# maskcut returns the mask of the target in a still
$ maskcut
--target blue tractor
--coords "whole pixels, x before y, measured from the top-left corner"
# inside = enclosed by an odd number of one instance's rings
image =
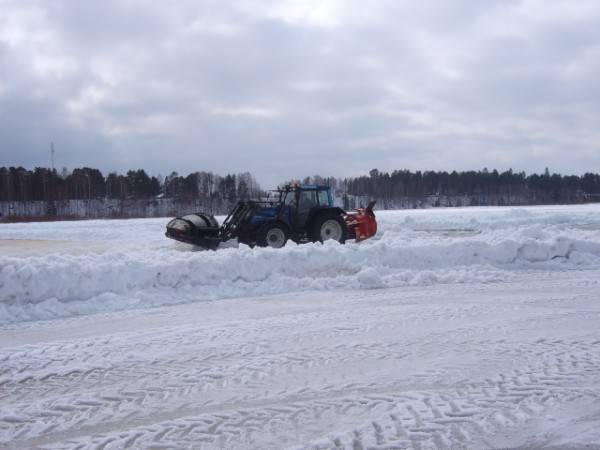
[[[328,186],[313,185],[295,186],[290,185],[277,190],[275,198],[267,201],[253,200],[238,202],[220,227],[214,216],[203,213],[190,214],[171,220],[167,226],[166,236],[175,240],[215,250],[221,242],[233,239],[250,246],[281,248],[290,239],[298,243],[324,241],[330,239],[343,243],[348,239],[363,240],[375,234],[377,227],[373,210],[374,201],[367,208],[357,210],[353,213],[347,213],[340,208],[334,206],[331,191]]]

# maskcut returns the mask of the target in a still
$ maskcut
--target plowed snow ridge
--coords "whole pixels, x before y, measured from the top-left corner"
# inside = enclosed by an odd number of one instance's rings
[[[0,324],[31,320],[242,296],[329,289],[374,288],[501,280],[511,276],[516,271],[541,268],[555,270],[598,267],[600,260],[600,208],[593,206],[545,208],[483,208],[451,210],[378,212],[379,232],[375,239],[358,244],[340,245],[336,243],[296,245],[292,243],[280,250],[264,249],[229,244],[218,251],[192,251],[191,247],[169,241],[163,236],[165,219],[5,225],[0,227],[0,239],[74,239],[80,241],[83,248],[91,243],[107,242],[105,251],[61,252],[55,249],[52,253],[21,257],[0,256]]]

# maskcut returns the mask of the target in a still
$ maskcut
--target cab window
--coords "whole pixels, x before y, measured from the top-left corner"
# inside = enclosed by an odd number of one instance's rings
[[[322,206],[330,206],[329,203],[329,198],[327,192],[328,191],[322,190],[320,191],[318,191],[318,195],[319,205]]]
[[[301,191],[300,198],[299,211],[306,211],[318,205],[317,204],[316,191],[312,190]]]
[[[286,194],[284,201],[284,204],[287,206],[295,206],[295,202],[296,192],[294,191],[288,191]]]

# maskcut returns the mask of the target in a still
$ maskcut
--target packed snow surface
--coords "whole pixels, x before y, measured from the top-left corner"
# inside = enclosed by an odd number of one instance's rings
[[[377,212],[379,231],[375,238],[361,243],[291,245],[279,250],[247,248],[230,242],[217,251],[200,251],[164,238],[165,219],[39,223],[0,225],[0,448],[95,448],[291,449],[598,448],[600,431],[600,205],[552,207],[447,209]]]

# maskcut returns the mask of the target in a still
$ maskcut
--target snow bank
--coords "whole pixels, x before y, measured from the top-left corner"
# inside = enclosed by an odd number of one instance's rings
[[[59,229],[66,230],[83,240],[112,242],[116,248],[101,253],[77,254],[56,253],[19,258],[0,255],[0,323],[7,323],[187,302],[295,291],[358,288],[368,289],[439,283],[464,283],[498,281],[510,276],[516,270],[539,269],[567,269],[597,267],[600,262],[600,208],[578,207],[535,209],[486,208],[451,210],[380,212],[378,216],[380,232],[376,238],[359,244],[340,245],[336,243],[296,245],[292,243],[279,250],[231,246],[217,251],[180,251],[189,247],[166,240],[163,235],[164,220],[101,221],[39,224],[35,227],[0,230],[0,236],[48,238]]]

